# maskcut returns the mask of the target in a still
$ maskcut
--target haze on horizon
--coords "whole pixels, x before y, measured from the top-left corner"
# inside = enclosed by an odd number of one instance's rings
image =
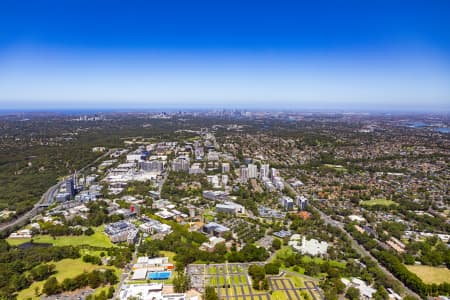
[[[446,1],[379,1],[370,4],[359,1],[322,1],[316,4],[284,1],[234,2],[213,3],[204,1],[151,3],[146,1],[121,2],[117,1],[38,1],[24,4],[19,1],[1,1],[0,7],[0,109],[24,110],[67,109],[98,109],[205,108],[292,109],[427,111],[450,111],[450,3]]]

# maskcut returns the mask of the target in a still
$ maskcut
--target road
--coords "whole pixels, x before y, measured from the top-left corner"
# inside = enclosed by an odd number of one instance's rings
[[[326,214],[316,207],[309,205],[318,212],[325,223],[340,228],[349,239],[353,248],[362,256],[367,256],[377,263],[378,267],[387,275],[391,277],[399,283],[408,294],[410,294],[419,299],[422,298],[417,294],[407,287],[388,270],[368,251],[353,238],[345,229],[344,224],[338,221],[334,220]],[[296,194],[297,194],[296,190],[289,184],[285,181],[285,185]]]
[[[326,223],[334,226],[340,228],[349,239],[353,248],[362,256],[367,256],[377,263],[378,267],[387,275],[393,278],[398,281],[405,291],[410,294],[419,299],[421,298],[420,296],[407,287],[399,280],[387,269],[382,265],[381,265],[375,257],[361,245],[345,230],[344,224],[338,221],[334,220],[319,209],[311,205],[311,207],[319,213],[321,217]]]
[[[51,204],[54,199],[54,197],[57,192],[62,184],[64,184],[66,178],[64,178],[56,184],[51,187],[43,194],[38,202],[34,205],[32,209],[18,217],[18,218],[6,223],[0,224],[0,233],[8,229],[13,228],[16,226],[21,226],[28,222],[28,220],[34,217],[38,212],[42,205],[47,205]],[[77,173],[83,172],[86,168],[90,167],[117,149],[111,149],[87,165],[77,171]]]

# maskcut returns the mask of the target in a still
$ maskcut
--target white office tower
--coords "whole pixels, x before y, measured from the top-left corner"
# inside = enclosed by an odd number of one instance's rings
[[[249,178],[248,173],[248,168],[244,165],[240,167],[240,177],[241,181],[246,182],[247,182]]]
[[[227,186],[228,182],[228,175],[222,175],[221,180],[223,186]]]
[[[230,171],[230,164],[228,163],[222,163],[222,173],[229,173]]]
[[[251,178],[257,178],[257,172],[258,170],[257,165],[253,164],[248,164],[248,177]]]
[[[269,178],[270,167],[269,164],[262,164],[260,170],[260,175],[261,179],[264,178]]]
[[[271,168],[271,177],[272,179],[278,177],[279,177],[279,171],[275,168]]]

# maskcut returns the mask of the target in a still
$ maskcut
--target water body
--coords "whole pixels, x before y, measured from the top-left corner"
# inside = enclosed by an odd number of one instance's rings
[[[450,127],[439,127],[441,128],[436,128],[435,130],[440,133],[450,133]]]
[[[422,122],[410,122],[412,123],[407,123],[408,128],[409,127],[416,128],[424,128],[430,126],[429,124]]]

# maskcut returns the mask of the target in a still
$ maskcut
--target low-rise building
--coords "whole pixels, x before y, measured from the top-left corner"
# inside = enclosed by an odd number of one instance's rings
[[[229,228],[220,224],[214,222],[210,222],[210,223],[203,225],[203,232],[215,236],[222,236],[225,232],[229,232],[230,230]]]
[[[292,235],[288,244],[290,246],[295,250],[305,255],[318,256],[322,256],[326,254],[328,247],[328,243],[323,241],[319,241],[314,239],[307,240],[305,236],[297,234]]]
[[[138,235],[138,231],[135,226],[131,222],[125,221],[120,221],[106,225],[104,231],[109,237],[113,243],[124,242],[131,244],[136,243]]]
[[[244,206],[241,205],[233,202],[223,202],[225,203],[217,204],[216,207],[216,212],[218,213],[222,213],[241,214],[245,213],[245,209]]]

